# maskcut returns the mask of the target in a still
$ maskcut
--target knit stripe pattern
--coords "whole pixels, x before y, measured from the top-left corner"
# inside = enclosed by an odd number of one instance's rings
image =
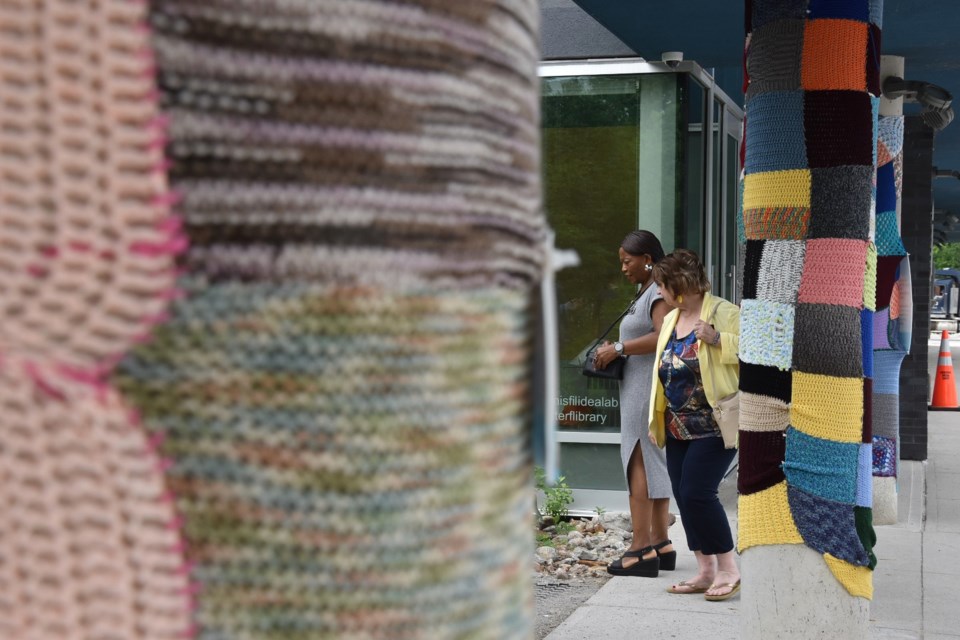
[[[899,434],[899,385],[901,364],[909,349],[912,316],[909,323],[904,323],[901,317],[902,304],[901,291],[912,288],[903,279],[909,272],[909,262],[899,231],[899,216],[900,184],[897,178],[898,166],[902,166],[903,132],[903,116],[883,116],[879,120],[877,187],[877,206],[876,243],[879,263],[883,265],[884,278],[878,278],[873,325],[875,373],[873,397],[875,420],[872,438],[872,472],[876,505],[873,520],[881,524],[893,524],[897,522],[896,484]],[[881,482],[880,478],[892,478],[893,482]],[[875,410],[880,406],[891,408],[884,411]]]
[[[193,635],[191,588],[178,515],[163,473],[166,461],[157,454],[158,441],[144,428],[131,398],[120,393],[109,377],[124,354],[149,338],[178,292],[174,287],[174,257],[186,242],[170,209],[176,198],[167,188],[160,113],[154,80],[145,5],[124,0],[89,2],[39,0],[3,3],[3,46],[0,50],[0,252],[0,498],[0,637],[7,639],[42,638],[117,638],[173,640]]]
[[[518,638],[533,635],[529,572],[532,493],[528,443],[529,299],[543,267],[544,220],[540,206],[538,5],[530,0],[482,0],[470,3],[283,0],[152,0],[149,5],[161,105],[169,120],[166,149],[190,248],[181,258],[180,297],[154,339],[125,358],[113,380],[133,400],[170,464],[164,472],[183,518],[185,549],[196,596],[196,636],[202,640],[344,638]]]
[[[832,572],[850,594],[872,598],[871,554],[864,544],[867,518],[857,518],[857,509],[870,509],[869,462],[873,460],[867,399],[872,391],[866,373],[876,366],[873,351],[875,294],[881,276],[874,237],[877,117],[879,89],[879,17],[881,6],[869,0],[755,0],[747,3],[745,143],[742,217],[745,243],[741,345],[741,450],[739,550],[757,545],[803,543],[820,552]]]

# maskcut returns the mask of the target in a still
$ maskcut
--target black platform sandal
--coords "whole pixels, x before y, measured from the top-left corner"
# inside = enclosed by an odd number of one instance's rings
[[[637,551],[628,551],[624,552],[623,557],[636,557],[640,560],[624,569],[621,558],[609,564],[607,570],[611,575],[620,576],[657,577],[659,572],[660,562],[659,554],[649,559],[643,559],[643,555],[655,550],[653,546],[649,546]]]
[[[677,553],[675,550],[661,554],[660,549],[673,543],[669,539],[652,546],[654,550],[656,550],[659,561],[659,568],[663,570],[671,571],[675,570],[676,565]]]

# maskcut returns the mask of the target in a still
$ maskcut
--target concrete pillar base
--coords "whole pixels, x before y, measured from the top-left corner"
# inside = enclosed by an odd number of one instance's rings
[[[868,639],[869,601],[863,598],[851,596],[831,573],[822,556],[805,545],[774,545],[753,547],[742,554],[741,629],[741,640],[809,640],[819,638],[827,639],[864,640]]]
[[[874,526],[898,524],[898,490],[896,477],[873,477],[873,522]]]

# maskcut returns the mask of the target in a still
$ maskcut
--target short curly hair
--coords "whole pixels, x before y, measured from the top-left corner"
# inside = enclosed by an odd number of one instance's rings
[[[702,294],[710,291],[711,285],[698,255],[693,251],[686,249],[677,249],[656,263],[653,267],[652,276],[657,284],[674,295],[692,294],[697,293]]]

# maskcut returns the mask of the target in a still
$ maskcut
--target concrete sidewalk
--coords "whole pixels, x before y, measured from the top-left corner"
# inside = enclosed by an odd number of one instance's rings
[[[874,577],[875,595],[871,605],[870,637],[880,639],[960,639],[960,602],[956,597],[960,571],[960,412],[929,412],[929,460],[925,462],[900,462],[899,524],[877,527],[877,566]],[[696,573],[694,554],[686,550],[680,521],[670,532],[679,552],[676,572],[662,572],[658,579],[614,577],[548,636],[548,640],[685,638],[719,640],[739,638],[740,595],[726,602],[710,603],[697,596],[682,596],[666,593],[667,586]],[[732,479],[721,485],[721,499],[731,519],[731,525],[736,527],[736,487]]]

